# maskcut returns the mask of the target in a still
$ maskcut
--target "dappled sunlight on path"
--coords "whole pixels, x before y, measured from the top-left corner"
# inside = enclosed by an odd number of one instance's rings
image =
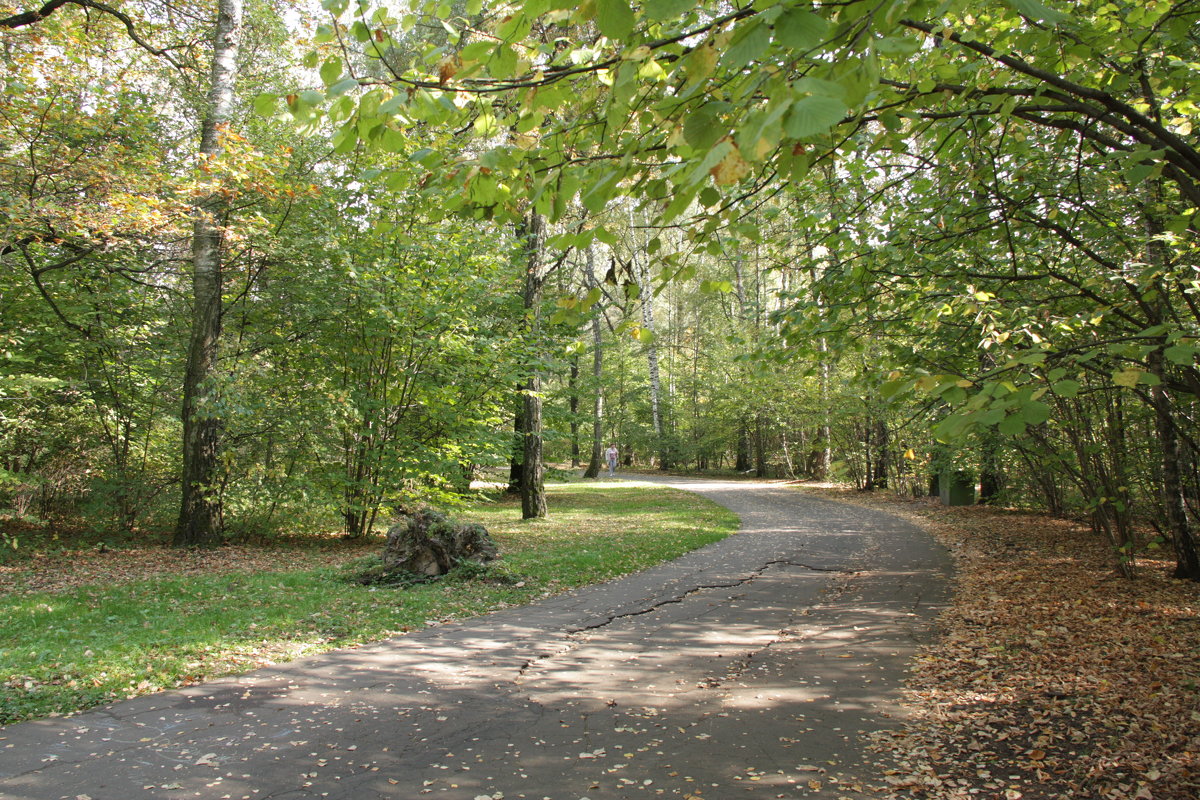
[[[645,572],[517,609],[180,691],[143,698],[72,718],[17,725],[0,732],[0,774],[5,798],[139,798],[174,792],[205,798],[520,798],[564,800],[640,797],[796,797],[828,790],[849,797],[874,768],[865,764],[862,735],[892,725],[904,665],[928,627],[943,594],[944,556],[910,525],[862,509],[804,497],[793,490],[734,482],[673,481],[729,505],[743,517],[742,533]]]

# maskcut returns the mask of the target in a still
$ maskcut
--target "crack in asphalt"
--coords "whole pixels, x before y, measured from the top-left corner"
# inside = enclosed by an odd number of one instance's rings
[[[766,562],[746,577],[726,582],[696,585],[679,595],[658,601],[644,608],[611,615],[590,623],[567,629],[568,635],[574,635],[604,628],[619,620],[648,614],[668,605],[678,604],[696,593],[707,590],[726,588],[734,588],[745,585],[761,577],[770,566],[788,565],[813,571],[849,575],[855,574],[856,570],[840,567],[820,567],[785,559],[777,559]]]
[[[816,568],[790,561],[772,561],[768,565],[781,563],[829,572],[836,572],[842,574],[844,578],[827,589],[828,598],[813,606],[797,611],[790,616],[785,627],[779,631],[760,647],[754,649],[735,659],[727,666],[723,677],[706,676],[697,684],[698,688],[714,690],[722,688],[727,681],[735,680],[745,674],[751,667],[754,660],[785,640],[793,639],[797,641],[807,640],[827,629],[819,627],[802,630],[793,629],[799,619],[811,615],[814,610],[826,607],[849,591],[850,579],[862,573],[856,570]]]
[[[765,509],[742,535],[671,567],[548,604],[546,613],[511,612],[446,635],[417,634],[410,642],[384,646],[348,674],[345,655],[311,662],[300,674],[271,679],[309,688],[301,694],[270,692],[274,684],[210,688],[218,697],[167,706],[129,706],[97,718],[92,732],[63,727],[57,741],[36,737],[14,781],[26,787],[25,800],[78,796],[100,777],[140,798],[162,778],[152,768],[168,768],[183,756],[134,737],[146,736],[241,756],[265,800],[385,798],[438,791],[451,800],[544,787],[566,791],[582,780],[608,798],[655,791],[681,797],[695,785],[712,786],[721,797],[752,788],[736,765],[757,759],[752,776],[803,786],[810,776],[795,761],[835,764],[853,779],[872,769],[857,762],[856,730],[872,726],[902,676],[897,664],[929,635],[925,618],[943,592],[926,560],[932,552],[901,525],[851,518],[832,502],[796,498],[779,490],[779,502]],[[332,757],[306,787],[295,777],[308,751],[251,747],[271,720],[295,727],[295,737],[330,746],[363,742],[361,756]],[[210,770],[180,761],[186,769],[167,775],[199,790]],[[232,720],[247,701],[269,705],[278,716]],[[833,662],[862,640],[870,649],[856,662]],[[391,788],[367,771],[367,763],[380,767]],[[853,702],[843,708],[838,698],[847,691]],[[618,623],[661,610],[660,616]],[[268,740],[279,745],[278,728]]]

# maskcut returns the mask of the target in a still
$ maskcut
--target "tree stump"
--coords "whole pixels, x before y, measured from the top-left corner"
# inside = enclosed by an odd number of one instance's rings
[[[441,512],[428,508],[421,508],[389,529],[381,560],[384,570],[390,573],[409,573],[420,576],[433,577],[446,574],[457,564],[464,561],[485,564],[499,557],[498,548],[482,525],[455,522]]]

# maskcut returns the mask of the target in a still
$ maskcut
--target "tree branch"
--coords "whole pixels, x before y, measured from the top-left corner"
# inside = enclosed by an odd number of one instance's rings
[[[15,14],[0,20],[0,28],[13,29],[39,23],[64,6],[74,5],[87,9],[93,9],[113,17],[123,24],[130,39],[142,48],[153,55],[164,58],[177,68],[182,69],[182,65],[171,56],[167,49],[155,47],[139,35],[132,19],[123,12],[98,0],[50,0],[39,9]]]

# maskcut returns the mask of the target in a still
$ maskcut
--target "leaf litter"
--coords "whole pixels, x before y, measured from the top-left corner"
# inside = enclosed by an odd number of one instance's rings
[[[310,569],[341,564],[351,559],[379,549],[379,540],[373,537],[346,539],[330,537],[319,545],[297,546],[258,546],[229,544],[219,548],[186,550],[157,546],[149,546],[99,551],[65,551],[46,555],[38,554],[26,560],[0,565],[0,594],[27,594],[37,592],[61,592],[92,585],[115,585],[183,575],[211,575],[229,573],[258,573]]]
[[[905,697],[907,721],[903,729],[875,736],[882,780],[878,793],[917,800],[1096,798],[1100,800],[1195,800],[1200,797],[1200,585],[1170,578],[1173,565],[1164,555],[1140,558],[1136,580],[1119,577],[1111,549],[1086,526],[1073,521],[985,507],[946,507],[931,501],[823,489],[820,494],[904,516],[933,534],[953,555],[956,566],[953,601],[938,621],[938,637],[918,655]]]

